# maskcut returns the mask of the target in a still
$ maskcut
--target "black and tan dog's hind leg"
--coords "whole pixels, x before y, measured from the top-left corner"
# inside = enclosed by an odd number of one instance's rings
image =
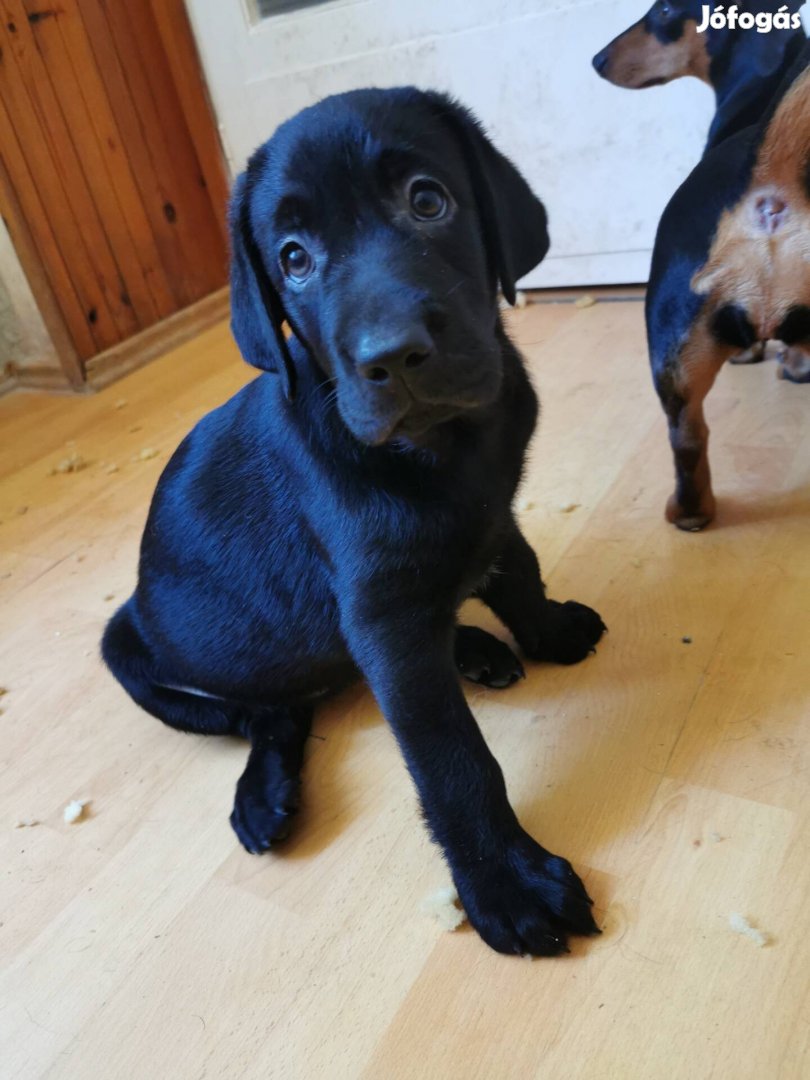
[[[716,506],[712,487],[708,451],[709,429],[704,416],[704,401],[724,363],[740,351],[739,347],[717,339],[701,318],[674,360],[654,366],[654,383],[667,418],[670,443],[674,459],[676,486],[666,505],[666,519],[680,529],[694,532],[702,529],[714,519]]]
[[[778,377],[796,383],[810,383],[810,346],[803,348],[796,346],[785,346],[778,355]]]
[[[810,305],[796,305],[790,310],[777,331],[782,347],[778,355],[778,373],[779,377],[795,383],[810,383]]]
[[[766,343],[762,342],[757,342],[749,348],[741,352],[731,355],[728,362],[733,365],[749,365],[763,362],[766,358]]]

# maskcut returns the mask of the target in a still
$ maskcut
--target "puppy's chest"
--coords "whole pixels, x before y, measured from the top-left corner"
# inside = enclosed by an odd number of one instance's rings
[[[389,556],[396,564],[408,567],[424,582],[434,582],[438,591],[466,596],[484,576],[497,555],[499,540],[509,519],[511,502],[515,485],[493,468],[486,476],[479,476],[473,485],[460,485],[421,499],[404,500],[400,506],[399,525],[383,542]]]

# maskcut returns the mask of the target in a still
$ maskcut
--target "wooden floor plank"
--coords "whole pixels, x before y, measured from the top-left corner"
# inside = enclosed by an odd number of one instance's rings
[[[662,416],[649,383],[640,302],[532,305],[508,316],[543,399],[543,418],[520,497],[522,527],[539,552],[552,595],[593,603],[611,628],[596,656],[574,669],[537,665],[508,693],[470,689],[469,699],[504,772],[520,818],[545,844],[569,856],[587,880],[604,933],[556,961],[507,959],[488,951],[468,928],[445,934],[418,910],[421,899],[449,876],[426,836],[395,743],[366,690],[356,687],[319,711],[308,750],[304,808],[284,855],[254,858],[240,850],[226,820],[246,749],[239,741],[182,736],[141,713],[104,671],[96,651],[104,620],[134,584],[138,543],[152,488],[171,452],[195,420],[250,379],[223,324],[99,394],[70,398],[13,393],[0,401],[0,557],[2,717],[0,1059],[8,1077],[72,1078],[152,1076],[311,1080],[496,1080],[803,1079],[810,1074],[810,915],[810,728],[810,619],[810,390],[775,380],[773,364],[724,370],[708,403],[720,521],[703,535],[680,534],[662,520],[673,473]],[[74,448],[90,462],[82,472],[50,477],[50,467]],[[728,925],[735,911],[768,933],[762,949]],[[66,826],[61,810],[71,798],[91,798],[87,820]],[[494,628],[494,619],[473,603],[469,615]],[[158,457],[132,461],[148,445]]]

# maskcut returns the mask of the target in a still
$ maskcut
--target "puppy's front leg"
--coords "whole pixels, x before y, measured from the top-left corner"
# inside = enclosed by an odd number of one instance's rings
[[[513,520],[503,538],[492,572],[476,594],[502,621],[512,633],[523,651],[529,658],[567,664],[577,663],[593,651],[606,628],[599,615],[590,608],[575,601],[561,603],[547,598],[536,555]]]
[[[366,604],[360,597],[343,608],[342,619],[345,638],[395,734],[417,788],[429,829],[444,851],[469,920],[488,945],[503,953],[553,955],[565,950],[567,933],[588,934],[598,932],[586,891],[568,862],[546,851],[522,829],[508,801],[503,775],[465,702],[454,667],[452,615],[437,621],[436,613],[387,603]]]

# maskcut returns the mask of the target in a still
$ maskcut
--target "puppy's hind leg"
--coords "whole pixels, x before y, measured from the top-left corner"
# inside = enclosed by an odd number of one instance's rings
[[[157,681],[153,672],[153,663],[136,627],[129,603],[114,615],[107,627],[102,642],[102,654],[110,669],[138,705],[170,726],[183,731],[202,734],[241,736],[250,740],[251,749],[246,768],[237,785],[231,823],[240,841],[249,852],[259,853],[288,834],[290,821],[299,804],[300,775],[306,741],[311,727],[312,711],[311,706],[262,705],[219,698]]]
[[[153,660],[137,629],[130,601],[117,611],[106,627],[101,644],[102,655],[108,667],[135,702],[142,708],[171,727],[196,734],[229,735],[245,735],[246,709],[236,703],[173,685],[173,680],[159,677]]]
[[[300,778],[305,746],[311,727],[313,711],[311,705],[295,706],[271,706],[264,709],[256,709],[248,724],[246,733],[252,744],[247,765],[237,784],[231,824],[243,846],[251,853],[258,854],[270,848],[272,844],[288,837],[291,818],[298,809],[300,798]]]

